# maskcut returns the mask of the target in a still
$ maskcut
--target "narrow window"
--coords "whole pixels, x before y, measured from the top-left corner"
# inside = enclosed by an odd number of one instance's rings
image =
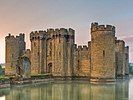
[[[78,62],[78,71],[80,68],[79,59]]]
[[[103,49],[103,57],[105,57],[105,51]]]

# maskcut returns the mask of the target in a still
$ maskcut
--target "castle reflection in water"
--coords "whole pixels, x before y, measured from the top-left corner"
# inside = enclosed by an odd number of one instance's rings
[[[129,82],[128,80],[126,81],[121,81],[109,84],[90,84],[83,82],[85,83],[73,82],[67,82],[53,83],[33,86],[29,85],[29,86],[18,87],[14,87],[8,90],[5,89],[1,90],[0,91],[1,96],[4,95],[5,95],[5,100],[128,100],[129,98]]]

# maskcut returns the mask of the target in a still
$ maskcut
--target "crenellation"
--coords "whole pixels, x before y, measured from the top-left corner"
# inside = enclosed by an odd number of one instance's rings
[[[91,41],[89,41],[88,44],[88,49],[90,49],[91,45]]]
[[[75,34],[75,30],[74,30],[71,28],[68,29],[68,34],[72,35],[73,37]]]
[[[98,25],[98,23],[92,23],[91,26],[91,32],[100,31],[112,31],[114,35],[115,31],[115,27],[111,25]]]
[[[33,30],[30,34],[30,40],[32,41],[34,39],[45,39],[47,33],[45,32],[47,31],[38,30],[40,31],[34,31],[33,33]]]
[[[5,37],[6,42],[7,41],[10,40],[14,40],[15,38],[13,34],[12,36],[9,32],[8,36]]]
[[[82,51],[82,49],[83,49],[81,45],[79,45],[77,49],[79,50],[77,51]]]
[[[88,47],[85,45],[83,45],[83,49],[81,50],[85,51],[88,51]]]
[[[74,49],[77,50],[77,44],[74,44]]]
[[[49,34],[51,36],[54,34],[55,30],[51,28],[49,29],[47,29],[47,34]]]

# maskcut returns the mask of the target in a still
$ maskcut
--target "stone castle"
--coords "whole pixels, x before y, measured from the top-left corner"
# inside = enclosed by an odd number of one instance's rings
[[[88,42],[88,45],[81,46],[77,46],[77,44],[75,44],[75,32],[72,28],[67,29],[63,28],[57,29],[47,29],[47,31],[38,31],[32,32],[30,33],[31,49],[26,50],[25,47],[26,44],[24,39],[25,35],[23,34],[19,34],[21,35],[15,37],[10,34],[5,38],[6,44],[6,61],[5,74],[8,75],[16,75],[18,74],[25,78],[29,77],[32,75],[45,74],[49,74],[53,76],[54,77],[71,78],[78,77],[85,77],[91,80],[92,81],[97,81],[101,79],[111,79],[115,80],[116,78],[125,76],[129,74],[128,70],[129,56],[129,47],[125,46],[125,42],[122,40],[118,40],[115,36],[115,27],[110,25],[98,25],[98,23],[92,23],[91,26],[91,41]]]

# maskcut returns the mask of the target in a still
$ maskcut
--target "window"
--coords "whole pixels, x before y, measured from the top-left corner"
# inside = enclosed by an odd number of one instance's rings
[[[105,57],[105,50],[103,50],[103,57]]]

